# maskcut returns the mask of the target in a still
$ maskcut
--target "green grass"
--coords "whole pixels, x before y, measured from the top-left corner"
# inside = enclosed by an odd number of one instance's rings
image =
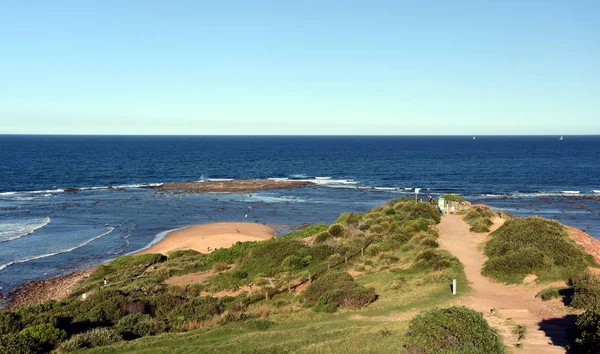
[[[485,263],[482,270],[482,274],[506,283],[521,283],[528,274],[536,274],[538,282],[561,280],[566,280],[585,271],[589,265],[594,264],[590,257],[583,248],[570,239],[564,226],[556,222],[536,217],[514,219],[508,221],[501,227],[491,234],[491,238],[487,243],[484,250],[489,259]]]

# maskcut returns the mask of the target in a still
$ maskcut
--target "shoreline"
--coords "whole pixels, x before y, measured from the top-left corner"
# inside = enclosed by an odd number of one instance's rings
[[[160,239],[151,241],[150,245],[141,250],[131,253],[131,255],[137,255],[151,253],[160,253],[167,255],[173,251],[191,249],[204,254],[208,254],[218,248],[229,248],[237,242],[260,241],[275,237],[275,228],[266,225],[246,222],[216,222],[218,223],[199,224],[168,231],[164,232],[164,236]]]

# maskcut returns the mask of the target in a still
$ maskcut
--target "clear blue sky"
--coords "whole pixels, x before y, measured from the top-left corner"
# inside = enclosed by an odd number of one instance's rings
[[[130,0],[66,1],[4,0],[0,2],[0,133],[140,134],[600,134],[600,1],[594,0],[357,1],[274,1],[136,1]]]

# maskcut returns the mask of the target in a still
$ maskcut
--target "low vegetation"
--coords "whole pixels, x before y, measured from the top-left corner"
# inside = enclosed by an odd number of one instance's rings
[[[537,275],[537,281],[567,280],[572,277],[582,273],[594,262],[585,250],[568,237],[567,229],[557,222],[535,217],[511,219],[490,235],[493,237],[486,243],[485,252],[489,259],[485,263],[482,270],[482,274],[506,283],[521,283],[527,275],[533,274]]]
[[[600,308],[594,307],[589,309],[579,316],[575,324],[572,343],[570,346],[573,353],[592,354],[600,353]]]
[[[463,217],[464,220],[471,226],[470,229],[471,232],[480,233],[486,233],[490,232],[490,228],[493,224],[492,218],[497,215],[489,207],[482,205],[475,205],[467,210]]]
[[[497,332],[489,326],[482,314],[468,308],[455,306],[449,308],[435,309],[419,314],[410,321],[406,346],[415,353],[437,353],[441,354],[448,353],[479,353],[483,354],[494,353],[504,353],[505,349]]]
[[[444,198],[445,201],[451,202],[466,203],[466,200],[462,197],[458,195],[454,194],[444,194],[440,197]]]
[[[448,285],[454,277],[465,283],[461,262],[447,252],[438,249],[436,224],[441,220],[436,206],[407,199],[398,199],[376,207],[364,214],[342,214],[332,225],[316,224],[281,237],[259,242],[239,242],[230,248],[221,248],[207,255],[187,250],[174,252],[167,257],[159,254],[120,257],[109,264],[101,266],[66,299],[23,308],[12,312],[0,312],[0,352],[21,353],[56,351],[60,353],[95,348],[99,352],[135,352],[137,347],[143,352],[159,342],[162,348],[206,347],[208,352],[346,352],[361,345],[372,352],[394,352],[405,344],[406,324],[400,323],[386,326],[365,322],[348,321],[348,312],[358,312],[363,316],[377,316],[417,309],[429,308],[451,300]],[[170,287],[164,281],[174,276],[191,273],[204,275],[203,282]],[[194,331],[190,344],[181,340],[182,332]]]

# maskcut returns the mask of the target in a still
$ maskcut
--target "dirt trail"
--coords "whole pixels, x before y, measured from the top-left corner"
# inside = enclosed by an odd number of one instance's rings
[[[481,268],[487,259],[483,253],[481,245],[487,238],[489,234],[477,234],[469,232],[469,227],[459,215],[449,215],[443,217],[439,226],[440,234],[439,242],[441,247],[447,250],[460,259],[464,267],[466,276],[473,291],[470,295],[459,299],[459,304],[472,308],[483,313],[490,324],[498,329],[503,336],[506,344],[512,347],[518,342],[522,343],[522,349],[515,348],[515,353],[566,353],[564,347],[567,341],[566,330],[573,322],[574,316],[559,301],[543,302],[535,297],[536,293],[552,284],[547,284],[540,286],[536,284],[520,285],[508,285],[497,283],[481,275]],[[512,331],[516,325],[527,326],[527,332],[524,339],[520,341]],[[502,225],[505,220],[495,219],[492,230],[496,229]],[[460,293],[460,283],[456,287]]]

